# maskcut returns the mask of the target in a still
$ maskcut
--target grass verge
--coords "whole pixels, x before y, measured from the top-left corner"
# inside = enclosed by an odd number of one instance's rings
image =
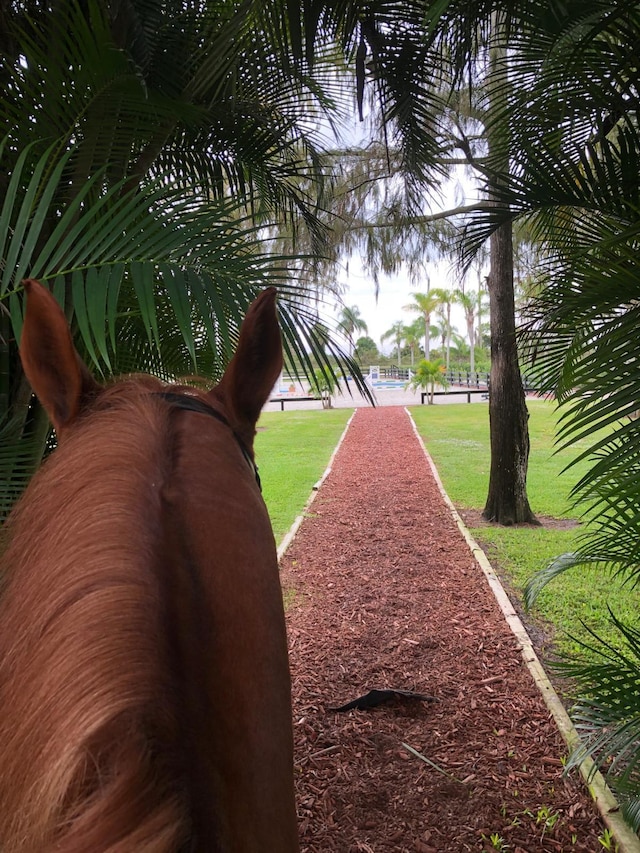
[[[555,557],[572,549],[581,533],[578,511],[571,508],[568,496],[571,488],[588,466],[588,462],[581,462],[567,471],[562,470],[587,447],[585,442],[574,443],[570,448],[556,452],[554,440],[557,418],[555,404],[537,400],[528,402],[531,449],[529,464],[528,493],[531,508],[545,525],[541,528],[521,527],[502,528],[494,525],[470,526],[471,533],[483,548],[511,594],[520,602],[522,590],[527,580]],[[634,624],[640,601],[640,591],[622,585],[600,570],[575,570],[568,572],[556,579],[541,593],[534,613],[527,616],[528,625],[542,629],[547,641],[540,641],[543,657],[555,646],[562,651],[576,651],[577,645],[570,637],[588,639],[586,625],[614,644],[619,644],[619,635],[610,629],[607,606],[623,621]],[[446,491],[459,510],[482,511],[487,494],[490,459],[488,413],[488,404],[413,407],[411,411],[418,429],[437,467]],[[577,525],[565,530],[554,519],[574,519]]]

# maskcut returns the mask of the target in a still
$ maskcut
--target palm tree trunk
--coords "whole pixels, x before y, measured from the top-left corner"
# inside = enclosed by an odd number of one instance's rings
[[[469,338],[470,350],[470,372],[475,373],[475,340],[474,319],[473,312],[467,314],[467,333]]]
[[[451,324],[451,302],[449,301],[446,306],[447,310],[447,321],[446,344],[446,371],[449,372],[450,368],[450,354],[451,332],[452,331]]]
[[[528,414],[518,361],[516,337],[513,278],[512,227],[510,221],[497,229],[491,237],[491,271],[489,283],[491,339],[491,362],[489,404],[491,461],[488,495],[482,515],[485,519],[507,525],[518,523],[538,523],[529,505],[526,487],[529,451]]]
[[[483,292],[481,279],[479,274],[478,279],[478,286],[477,309],[477,334],[476,339],[479,346],[482,346],[482,298]],[[485,282],[488,290],[488,278],[485,278]]]

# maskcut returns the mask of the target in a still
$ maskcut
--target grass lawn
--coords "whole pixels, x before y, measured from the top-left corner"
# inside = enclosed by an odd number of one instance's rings
[[[255,444],[256,460],[260,470],[264,498],[270,515],[276,540],[279,543],[303,508],[315,484],[321,477],[352,413],[349,408],[317,411],[305,410],[263,413],[260,418]]]
[[[489,469],[488,403],[415,407],[411,409],[414,420],[437,467],[447,493],[459,509],[483,510],[487,494]],[[566,633],[583,638],[588,636],[580,620],[616,644],[619,638],[609,628],[607,605],[625,622],[636,623],[640,592],[620,585],[607,574],[593,570],[572,570],[555,580],[540,594],[534,616],[542,622],[561,649],[575,648]],[[586,447],[586,442],[575,442],[570,449],[555,453],[554,438],[556,416],[554,403],[536,400],[528,403],[531,447],[527,493],[535,515],[577,519],[580,514],[569,507],[568,492],[589,465],[584,461],[563,474],[562,469]],[[472,534],[484,549],[495,568],[499,570],[509,591],[519,596],[526,582],[537,569],[541,568],[557,555],[571,550],[581,532],[579,526],[567,530],[550,527],[536,528],[501,528],[496,525],[471,528]]]

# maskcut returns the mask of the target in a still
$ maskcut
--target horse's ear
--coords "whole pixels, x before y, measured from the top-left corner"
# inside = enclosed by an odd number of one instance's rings
[[[72,423],[88,401],[99,391],[101,386],[94,380],[75,349],[65,315],[52,294],[36,280],[25,280],[26,304],[25,316],[20,345],[20,355],[24,370],[34,392],[47,412],[58,434]]]
[[[253,429],[263,406],[268,399],[282,368],[282,345],[276,310],[276,288],[270,287],[261,293],[250,306],[241,327],[237,349],[220,383],[212,393],[222,397],[234,416],[244,426]]]

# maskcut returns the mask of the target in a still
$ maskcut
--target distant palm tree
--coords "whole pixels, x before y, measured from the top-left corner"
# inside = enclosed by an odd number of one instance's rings
[[[323,409],[329,409],[333,408],[332,397],[339,385],[331,375],[319,368],[317,368],[310,380],[310,386],[307,393],[314,394],[321,398]]]
[[[466,354],[468,347],[464,337],[459,334],[455,331],[453,331],[451,337],[451,344],[460,356]]]
[[[401,366],[401,348],[406,335],[406,327],[401,321],[397,321],[386,331],[381,336],[381,342],[392,339],[396,345],[397,351],[398,366]]]
[[[456,290],[455,293],[456,302],[461,305],[464,311],[468,337],[470,348],[470,371],[473,373],[475,369],[475,326],[476,310],[478,307],[478,294],[473,291]]]
[[[440,309],[438,309],[437,313],[436,324],[435,322],[436,335],[440,340],[440,351],[443,356],[446,353],[449,328],[444,312]]]
[[[443,352],[446,352],[446,369],[449,370],[450,366],[450,350],[451,336],[453,329],[451,322],[451,313],[452,305],[455,301],[453,292],[444,288],[432,288],[429,293],[436,296],[441,300],[437,310],[442,317],[442,325],[438,324],[440,329],[445,332],[443,339]]]
[[[340,314],[338,318],[338,326],[343,332],[353,346],[353,336],[356,331],[368,334],[368,328],[366,323],[362,317],[358,306],[343,306]]]
[[[441,358],[433,361],[423,360],[418,364],[416,371],[411,380],[407,383],[407,387],[416,390],[419,388],[429,392],[428,404],[432,405],[436,385],[440,385],[445,390],[448,386],[448,382],[445,376],[445,367]]]
[[[424,332],[425,336],[425,357],[428,362],[430,355],[430,338],[431,314],[435,311],[442,301],[435,291],[430,291],[426,293],[410,293],[414,301],[408,305],[403,306],[403,310],[411,311],[419,314],[423,317],[425,328]]]
[[[417,349],[419,351],[420,340],[422,333],[422,327],[420,319],[417,319],[414,323],[404,327],[404,343],[410,349],[411,365],[413,367],[415,360],[415,354]]]

